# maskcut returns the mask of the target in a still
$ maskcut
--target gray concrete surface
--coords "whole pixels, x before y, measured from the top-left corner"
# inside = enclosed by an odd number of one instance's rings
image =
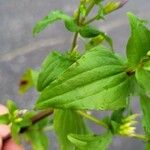
[[[18,81],[21,75],[26,68],[30,67],[34,68],[38,68],[43,58],[47,55],[49,51],[55,49],[62,50],[66,50],[69,48],[71,41],[71,34],[66,31],[65,30],[62,23],[55,24],[50,27],[43,32],[35,38],[32,37],[32,28],[36,22],[44,16],[51,10],[58,9],[62,9],[69,13],[71,13],[74,8],[76,8],[77,4],[80,1],[74,0],[11,0],[0,0],[0,103],[5,104],[6,100],[11,99],[15,100],[21,108],[25,108],[32,107],[36,98],[36,94],[34,90],[32,90],[23,96],[18,95]],[[113,13],[102,22],[98,23],[99,27],[105,31],[113,37],[114,46],[118,52],[125,55],[125,46],[129,35],[129,31],[128,22],[126,14],[127,11],[131,11],[145,19],[150,20],[150,0],[129,0],[128,4],[123,8]],[[143,143],[137,140],[121,138],[122,139],[114,138],[113,144],[111,145],[110,150],[135,150],[143,150]],[[52,138],[52,149],[57,150],[54,140]],[[134,106],[138,112],[138,105],[135,101]]]

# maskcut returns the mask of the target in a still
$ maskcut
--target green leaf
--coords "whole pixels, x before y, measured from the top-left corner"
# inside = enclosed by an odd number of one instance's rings
[[[74,147],[72,143],[67,139],[67,135],[72,133],[75,134],[84,134],[88,133],[87,129],[86,128],[83,120],[82,117],[72,110],[55,110],[54,115],[54,126],[56,133],[57,134],[60,145],[61,150],[74,150]]]
[[[111,51],[104,47],[100,46],[92,49],[92,50],[88,51],[78,60],[67,69],[62,75],[43,90],[36,104],[36,108],[42,109],[51,107],[58,108],[86,109],[109,110],[115,110],[126,106],[126,97],[131,93],[131,87],[130,82],[132,78],[126,74],[126,66],[118,56],[117,56]]]
[[[68,137],[69,140],[80,150],[107,150],[108,147],[112,140],[112,136],[111,133],[106,133],[106,134],[98,136],[99,135],[80,135],[70,134]]]
[[[98,3],[98,5],[103,1],[105,0],[94,0],[97,5]]]
[[[141,94],[140,98],[140,102],[143,114],[143,122],[142,120],[143,127],[146,133],[150,136],[150,97],[146,96],[148,95],[142,94]]]
[[[31,75],[33,83],[34,86],[37,87],[37,82],[39,74],[39,72],[35,70],[31,69]]]
[[[150,143],[148,141],[145,146],[145,150],[149,150],[150,148]]]
[[[65,26],[70,32],[77,32],[81,29],[80,28],[71,17],[70,19],[64,20]]]
[[[33,87],[36,86],[37,86],[37,82],[38,74],[40,74],[36,71],[31,69],[27,69],[22,76],[20,80],[19,89],[19,93],[23,94]]]
[[[49,124],[49,118],[48,117],[41,120],[35,124],[34,125],[30,125],[30,127],[24,134],[25,139],[30,142],[31,142],[32,148],[34,150],[47,150],[48,148],[48,138],[45,132],[44,133],[44,128],[48,126]]]
[[[2,114],[4,115],[0,115],[0,124],[9,124],[10,122],[9,118],[9,114]]]
[[[101,32],[97,29],[93,27],[88,25],[89,26],[82,27],[79,32],[81,36],[86,38],[90,38],[98,36]]]
[[[113,112],[110,119],[109,120],[109,125],[112,133],[114,134],[118,134],[118,130],[121,124],[122,124],[122,120],[124,117],[123,116],[123,112],[126,110],[124,109],[118,109],[120,110],[113,111]]]
[[[8,100],[7,103],[7,107],[9,111],[10,115],[13,115],[14,113],[18,108],[15,103],[11,100]]]
[[[97,36],[93,38],[89,41],[90,42],[85,45],[86,49],[87,50],[99,45],[104,41],[106,41],[108,43],[112,50],[113,50],[113,44],[112,40],[106,33],[102,32],[99,32],[101,33]]]
[[[37,88],[40,92],[41,91],[45,88],[53,81],[65,71],[74,61],[61,54],[57,52],[53,52],[49,54],[44,61],[42,65],[41,70],[39,74],[37,86]]]
[[[111,120],[115,121],[119,123],[121,123],[123,117],[124,109],[120,109],[115,111],[114,111],[111,116]]]
[[[79,31],[79,28],[76,24],[72,18],[65,13],[61,11],[57,10],[56,11],[52,11],[45,17],[40,21],[38,22],[37,23],[33,29],[33,35],[37,34],[44,30],[47,26],[55,22],[55,21],[62,20],[64,21],[65,25],[69,31],[76,32],[78,29]]]
[[[14,123],[11,125],[11,135],[14,140],[18,143],[20,143],[20,136],[19,138],[20,126],[18,124]]]
[[[29,130],[29,131],[25,133],[25,137],[27,141],[30,141],[32,145],[32,149],[35,150],[47,150],[48,146],[48,139],[44,132],[37,130],[31,129],[33,130]]]
[[[147,71],[150,71],[150,61],[148,61],[144,63],[143,69]]]
[[[128,62],[131,67],[136,68],[137,66],[140,62],[144,56],[146,56],[147,53],[150,49],[150,33],[149,29],[145,27],[143,21],[137,18],[134,14],[130,13],[128,13],[129,21],[130,21],[131,31],[131,35],[128,41],[127,48],[127,52]]]
[[[142,68],[138,68],[136,71],[136,75],[135,73],[137,81],[142,88],[145,89],[146,92],[149,92],[150,90],[150,81],[149,83],[150,75],[150,71],[148,71]]]

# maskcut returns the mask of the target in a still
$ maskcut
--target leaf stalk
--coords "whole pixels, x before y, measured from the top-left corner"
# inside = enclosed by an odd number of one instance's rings
[[[86,112],[78,110],[77,112],[76,110],[77,113],[86,118],[94,122],[99,125],[103,126],[103,127],[108,129],[108,125],[102,120],[98,119],[95,117],[91,115],[86,113]]]
[[[81,1],[79,7],[78,8],[78,12],[77,16],[76,21],[78,25],[82,25],[84,22],[86,18],[91,11],[95,4],[94,0],[92,0],[88,8],[87,8],[85,16],[81,19],[81,22],[80,19],[80,11]],[[74,35],[71,49],[71,53],[73,51],[77,44],[77,41],[79,32],[76,32]]]

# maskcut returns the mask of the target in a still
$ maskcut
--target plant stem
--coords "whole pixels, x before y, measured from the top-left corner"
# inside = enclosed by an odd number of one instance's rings
[[[85,16],[81,19],[81,22],[80,19],[80,8],[81,2],[78,9],[77,19],[76,20],[78,25],[82,24],[81,25],[84,23],[84,22],[86,18],[94,6],[95,4],[94,0],[92,0],[88,8],[87,8]],[[78,36],[79,33],[77,31],[74,35],[71,49],[71,53],[73,51],[77,44],[77,40]]]
[[[53,109],[48,109],[43,111],[42,111],[38,113],[34,116],[31,118],[32,125],[33,124],[35,124],[41,120],[51,115],[52,113],[53,115]],[[20,130],[20,132],[21,134],[27,131],[28,130],[30,126],[28,126],[23,128]],[[4,138],[3,141],[6,141],[11,138],[11,135],[10,134]]]
[[[85,16],[81,19],[81,24],[83,24],[86,18],[87,17],[94,6],[95,4],[94,0],[92,0],[88,8],[87,8]]]
[[[83,111],[78,110],[77,112],[76,110],[77,113],[86,118],[94,122],[99,125],[103,126],[104,128],[108,128],[108,126],[104,121],[100,120],[95,117],[90,115]]]
[[[73,51],[77,44],[78,33],[77,31],[74,35],[71,49],[71,53]],[[77,26],[78,24],[79,26],[80,18],[80,11],[81,1],[78,9],[77,19],[76,17]]]
[[[44,110],[38,113],[34,116],[31,119],[32,124],[35,124],[45,118],[53,114],[54,110],[52,109],[46,109],[48,110]],[[102,126],[107,129],[109,128],[107,124],[102,120],[98,119],[95,117],[91,115],[90,115],[83,111],[77,110],[76,112],[82,116],[90,120],[98,125]],[[146,142],[150,141],[149,140],[145,135],[138,134],[134,134],[131,138],[133,138],[145,141]],[[25,132],[29,129],[30,126],[28,126],[23,128],[22,128],[20,132],[21,134]],[[10,139],[11,137],[10,133],[8,136],[3,139],[3,143],[4,142]],[[120,134],[118,135],[123,136],[125,135],[121,135]],[[51,127],[50,128],[51,130]]]
[[[138,134],[134,134],[133,137],[134,138],[142,140],[146,142],[148,141],[148,138],[144,135]]]
[[[147,142],[150,140],[144,135],[135,133],[135,134],[131,136],[125,135],[123,135],[119,134],[119,136],[132,138],[140,140]]]
[[[52,109],[48,109],[43,111],[42,111],[37,114],[31,118],[32,124],[34,124],[41,120],[41,119],[45,119],[44,118],[49,116],[52,114],[53,114],[54,110]]]
[[[97,16],[98,15],[95,16],[92,18],[86,21],[83,25],[85,25],[89,24],[94,21],[96,20]]]
[[[108,129],[109,128],[107,124],[103,121],[98,119],[93,116],[90,115],[83,111],[78,110],[77,112],[76,110],[77,113],[86,118],[94,122],[99,125],[103,126],[103,127]],[[131,137],[133,138],[145,141],[146,143],[149,139],[144,135],[138,134],[135,134]],[[121,136],[123,136],[122,134]],[[127,137],[129,137],[128,135]]]
[[[32,124],[34,124],[47,117],[53,114],[54,110],[52,109],[48,109],[43,111],[42,111],[38,113],[34,116],[31,118]],[[91,115],[90,115],[83,111],[77,110],[76,112],[82,116],[88,119],[101,126],[102,126],[107,129],[109,128],[107,124],[102,120],[98,119],[95,117]],[[144,135],[138,134],[135,134],[131,137],[133,138],[145,141],[146,143],[149,139]],[[28,130],[29,127],[25,127],[27,128],[22,128],[20,132],[21,133],[23,133]],[[11,138],[10,134],[9,137],[10,138]]]
[[[53,115],[53,109],[48,109],[43,111],[42,111],[38,113],[34,116],[31,118],[32,125],[33,124],[35,124],[41,120],[51,115],[52,113]],[[21,129],[20,132],[21,133],[23,133],[28,130],[29,127],[25,127]]]
[[[77,40],[78,36],[79,33],[77,31],[74,35],[72,44],[71,53],[73,51],[77,44]]]

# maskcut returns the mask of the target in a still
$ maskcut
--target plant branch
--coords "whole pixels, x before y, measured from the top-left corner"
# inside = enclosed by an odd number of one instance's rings
[[[103,126],[104,128],[108,128],[108,126],[105,122],[101,120],[96,118],[96,117],[90,115],[83,111],[78,110],[77,112],[76,110],[77,113],[86,118],[94,122],[99,125]]]
[[[140,140],[147,142],[150,140],[146,137],[147,136],[140,134],[136,134],[135,132],[135,134],[131,136],[125,135],[123,135],[119,134],[119,136],[132,138]]]
[[[73,51],[77,44],[77,40],[78,36],[79,33],[77,31],[74,35],[72,44],[71,53]]]
[[[107,124],[102,120],[100,120],[95,117],[90,115],[83,111],[78,110],[77,112],[76,110],[77,113],[86,118],[101,126],[102,126],[107,129],[109,128]],[[149,140],[146,136],[141,134],[136,134],[135,132],[135,134],[131,136],[126,136],[129,137],[137,139],[142,140],[146,142]],[[120,135],[120,134],[118,135],[123,136],[125,135]]]
[[[86,25],[91,23],[96,20],[97,16],[97,15],[93,17],[85,22],[83,25]]]
[[[43,111],[42,111],[38,113],[34,116],[31,118],[32,125],[33,124],[35,124],[41,120],[53,114],[53,109],[48,109]],[[25,132],[29,129],[30,126],[28,126],[23,128],[20,130],[20,132],[21,134]],[[11,134],[10,134],[4,138],[3,141],[6,141],[11,138]]]
[[[45,119],[44,118],[49,116],[53,114],[54,110],[52,109],[49,109],[42,111],[37,114],[31,118],[32,124],[34,124],[41,120],[41,119]]]
[[[134,134],[133,137],[134,138],[142,140],[146,142],[150,140],[144,135],[138,134]]]
[[[84,22],[86,18],[94,6],[95,4],[94,0],[92,0],[88,8],[87,8],[85,16],[81,19],[81,22],[80,19],[80,10],[81,2],[78,9],[78,12],[76,20],[77,24],[80,25],[81,23],[81,26]],[[73,51],[77,44],[77,40],[78,36],[79,33],[77,31],[74,35],[72,44],[71,51]]]
[[[53,114],[54,110],[52,109],[46,109],[48,110],[44,110],[38,113],[34,116],[31,119],[32,124],[35,124],[45,118]],[[90,120],[98,125],[102,126],[107,129],[109,128],[107,124],[104,121],[97,118],[91,115],[90,115],[83,111],[77,110],[76,112],[82,116]],[[144,135],[139,134],[135,134],[132,136],[127,136],[125,137],[129,137],[145,141],[146,142],[150,140]],[[20,131],[21,134],[27,131],[30,127],[31,126],[27,126],[27,127],[22,128]],[[11,138],[11,134],[10,134],[3,139],[4,142],[10,139]],[[121,136],[125,136],[126,135],[122,135],[118,134]]]
[[[77,31],[74,35],[72,45],[71,51],[73,51],[76,46],[78,36],[78,32]],[[80,19],[80,11],[81,1],[80,3],[77,14],[77,18],[76,19],[77,25],[79,25]]]
[[[36,123],[45,118],[51,115],[52,113],[53,115],[53,109],[48,109],[43,111],[42,111],[38,113],[34,116],[31,118],[32,125],[36,124]],[[21,133],[23,133],[28,130],[29,127],[25,127],[21,129],[20,132]]]
[[[95,2],[96,1],[92,0],[88,8],[87,8],[85,16],[81,19],[81,24],[83,24],[87,16],[88,16],[95,4]]]

